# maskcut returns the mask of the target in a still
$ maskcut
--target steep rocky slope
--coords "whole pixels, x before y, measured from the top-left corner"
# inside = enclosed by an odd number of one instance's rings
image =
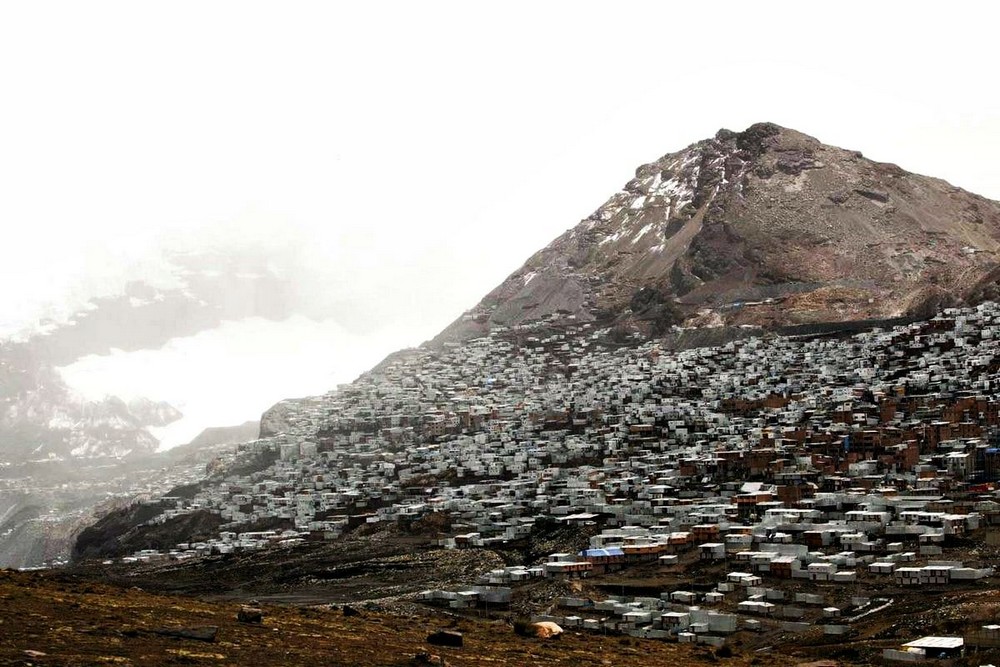
[[[996,297],[1000,266],[1000,205],[939,180],[906,172],[898,166],[869,160],[857,152],[825,145],[810,136],[763,122],[738,133],[721,129],[716,136],[637,168],[634,178],[588,217],[539,252],[439,336],[436,342],[474,337],[495,326],[509,326],[546,318],[591,319],[657,336],[675,325],[707,327],[750,325],[767,327],[925,315],[950,304],[966,304]]]

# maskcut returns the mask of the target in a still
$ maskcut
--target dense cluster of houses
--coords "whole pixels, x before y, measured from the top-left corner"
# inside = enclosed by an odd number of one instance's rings
[[[1000,522],[1000,507],[992,490],[1000,474],[1000,374],[1000,307],[990,302],[971,309],[951,309],[930,320],[847,336],[757,337],[713,347],[671,352],[655,342],[619,347],[591,324],[548,321],[495,331],[480,339],[400,352],[371,372],[325,396],[284,403],[285,433],[239,446],[214,482],[157,519],[200,510],[218,513],[225,521],[216,540],[177,546],[174,557],[335,538],[359,522],[415,521],[430,513],[448,513],[451,529],[441,543],[448,548],[487,547],[528,537],[540,520],[599,524],[606,529],[583,554],[558,555],[538,566],[540,576],[586,576],[650,558],[669,568],[687,550],[706,560],[731,560],[745,577],[719,584],[758,590],[761,577],[852,584],[858,575],[895,577],[899,585],[947,585],[990,576],[989,568],[948,561],[948,546],[965,535]],[[746,613],[772,605],[764,593],[747,596]],[[271,521],[282,526],[264,535],[244,528]],[[265,460],[254,472],[248,461]]]

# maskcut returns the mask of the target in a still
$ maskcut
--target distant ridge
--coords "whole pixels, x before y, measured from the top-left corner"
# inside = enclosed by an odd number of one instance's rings
[[[223,427],[209,427],[205,429],[189,443],[185,447],[196,449],[202,447],[206,447],[240,443],[255,439],[259,433],[259,421],[251,420],[242,424]]]

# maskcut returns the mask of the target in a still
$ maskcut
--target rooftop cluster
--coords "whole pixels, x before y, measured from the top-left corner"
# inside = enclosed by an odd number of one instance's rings
[[[216,479],[157,520],[199,510],[218,513],[225,521],[216,540],[178,545],[173,558],[335,537],[360,522],[414,521],[434,512],[451,518],[440,544],[452,548],[488,547],[529,537],[540,520],[587,524],[604,528],[580,554],[556,554],[532,567],[485,575],[481,584],[513,584],[536,577],[589,576],[650,559],[669,569],[693,560],[724,561],[736,567],[711,592],[669,591],[657,602],[636,606],[627,622],[660,630],[714,628],[720,621],[667,606],[720,603],[738,594],[733,612],[772,617],[783,599],[766,580],[810,580],[850,586],[867,577],[890,577],[900,585],[959,585],[993,575],[986,563],[946,560],[949,545],[999,520],[993,485],[1000,474],[997,386],[1000,352],[1000,307],[989,302],[972,309],[951,309],[928,321],[845,336],[749,338],[717,347],[670,352],[654,341],[634,346],[614,346],[605,330],[569,320],[495,329],[489,336],[441,348],[403,351],[353,383],[326,395],[281,404],[284,433],[245,444],[216,470]],[[267,521],[281,525],[272,531],[246,530]],[[848,592],[837,614],[852,608]]]

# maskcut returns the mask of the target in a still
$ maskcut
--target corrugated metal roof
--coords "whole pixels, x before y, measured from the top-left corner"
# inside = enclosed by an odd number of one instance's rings
[[[964,644],[964,639],[960,637],[947,637],[929,636],[903,644],[904,647],[911,648],[927,648],[950,649],[961,648]]]

